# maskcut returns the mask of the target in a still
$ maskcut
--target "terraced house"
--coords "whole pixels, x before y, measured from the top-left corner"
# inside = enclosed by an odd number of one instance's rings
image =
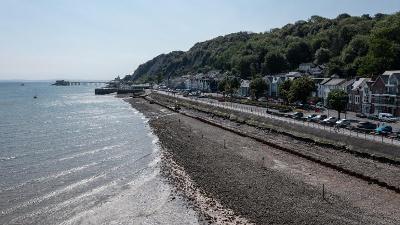
[[[400,70],[398,71],[387,71],[378,77],[375,81],[371,86],[371,103],[373,107],[373,114],[386,113],[390,113],[396,116],[400,116]]]

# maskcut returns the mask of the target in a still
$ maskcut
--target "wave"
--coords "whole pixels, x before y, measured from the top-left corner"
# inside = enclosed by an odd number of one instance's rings
[[[10,157],[0,157],[0,161],[6,161],[10,160],[17,159],[17,156],[12,156]]]
[[[120,147],[124,144],[119,144],[117,145],[107,146],[97,149],[89,151],[83,152],[66,157],[58,159],[58,161],[63,161],[73,159],[84,156],[97,153],[100,152],[113,149],[119,147]]]

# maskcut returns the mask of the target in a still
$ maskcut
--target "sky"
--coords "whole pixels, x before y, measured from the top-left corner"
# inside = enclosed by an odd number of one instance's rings
[[[197,42],[208,40],[218,36],[240,31],[262,32],[300,20],[306,20],[313,15],[317,15],[332,18],[343,12],[353,15],[384,13],[394,13],[400,10],[400,0],[112,0],[0,0],[0,80],[22,79],[31,80],[49,80],[58,79],[81,80],[106,80],[133,73],[137,66],[160,54],[176,50],[187,50]]]

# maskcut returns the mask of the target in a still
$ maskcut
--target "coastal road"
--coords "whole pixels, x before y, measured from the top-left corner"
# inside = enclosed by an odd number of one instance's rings
[[[162,91],[156,90],[157,93],[175,97],[178,98],[210,105],[217,107],[233,110],[241,112],[269,118],[285,122],[291,124],[295,124],[310,127],[314,129],[322,130],[333,133],[338,133],[349,136],[355,138],[364,140],[368,140],[380,143],[384,143],[393,145],[400,146],[400,141],[392,138],[385,137],[380,135],[368,134],[350,130],[348,129],[343,129],[335,130],[333,127],[311,122],[296,120],[291,118],[273,115],[267,112],[266,108],[262,107],[247,105],[237,103],[227,102],[220,102],[214,99],[204,98],[186,97],[173,93]]]

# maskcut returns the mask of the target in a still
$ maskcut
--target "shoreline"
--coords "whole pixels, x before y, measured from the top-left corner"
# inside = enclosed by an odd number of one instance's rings
[[[193,184],[213,200],[220,202],[223,209],[229,208],[233,210],[227,214],[241,215],[242,224],[253,222],[258,224],[273,223],[281,224],[286,223],[309,224],[316,224],[330,222],[334,224],[352,223],[379,224],[395,223],[399,221],[397,209],[382,209],[377,212],[372,208],[370,213],[365,205],[375,204],[379,199],[386,199],[388,206],[383,208],[390,208],[390,204],[396,205],[397,195],[374,185],[370,187],[361,181],[354,181],[347,176],[287,154],[249,139],[175,113],[163,107],[148,103],[143,99],[127,99],[132,106],[141,112],[149,119],[149,123],[155,134],[159,138],[163,151],[169,154],[167,158],[163,159],[165,165],[169,166],[168,159],[173,160],[193,180]],[[208,221],[217,224],[230,224],[235,217],[220,219],[209,216]],[[174,180],[168,172],[166,176],[178,187],[178,191],[184,194],[184,183],[175,176]],[[320,191],[322,184],[328,186],[327,199],[323,200]],[[193,205],[204,214],[193,196],[185,196]],[[221,140],[222,136],[227,143],[225,148]],[[362,193],[347,193],[353,189]],[[376,195],[367,201],[362,199]],[[168,171],[168,167],[164,167],[164,171]]]

